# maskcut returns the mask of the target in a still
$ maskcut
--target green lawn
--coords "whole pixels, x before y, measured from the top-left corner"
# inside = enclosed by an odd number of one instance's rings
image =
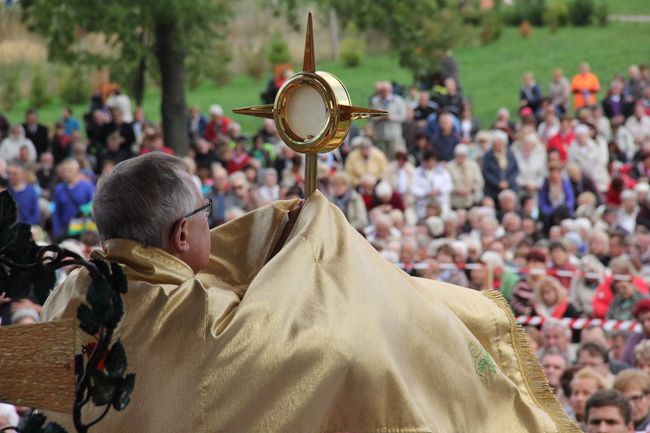
[[[601,84],[606,85],[615,72],[626,73],[629,64],[648,62],[650,58],[650,23],[613,23],[606,27],[563,28],[553,35],[544,28],[534,28],[531,37],[522,39],[515,28],[505,28],[502,37],[497,41],[486,46],[459,49],[454,52],[459,61],[463,91],[473,100],[475,110],[483,125],[491,123],[498,107],[505,106],[515,110],[523,71],[530,70],[534,72],[545,93],[547,92],[552,70],[560,66],[568,76],[574,75],[582,61],[589,61],[593,70],[601,79]],[[365,105],[375,81],[388,79],[406,84],[410,83],[411,73],[397,66],[398,59],[385,55],[365,58],[361,67],[349,69],[333,61],[319,63],[317,68],[334,73],[347,85],[354,105]],[[188,104],[196,104],[206,111],[210,104],[218,101],[228,113],[232,108],[258,104],[260,94],[265,87],[267,77],[257,82],[244,74],[233,77],[228,85],[219,87],[207,82],[195,89],[188,91]],[[147,92],[144,106],[146,115],[156,122],[160,119],[159,110],[160,95],[158,90],[152,88]],[[49,125],[59,118],[62,105],[61,101],[55,100],[40,110],[41,119]],[[241,123],[245,132],[252,132],[259,127],[261,120],[243,116],[236,116],[236,120]],[[20,120],[28,104],[25,100],[8,113],[11,121]],[[75,107],[78,114],[85,110],[85,106]],[[620,3],[634,3],[636,0],[621,0]]]
[[[650,15],[650,2],[647,0],[608,0],[609,9],[611,14],[632,15]]]

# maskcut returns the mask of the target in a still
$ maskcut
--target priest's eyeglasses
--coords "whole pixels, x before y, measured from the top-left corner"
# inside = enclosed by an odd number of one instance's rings
[[[205,205],[196,209],[190,213],[186,215],[183,216],[183,218],[188,218],[198,213],[203,211],[205,213],[206,217],[209,217],[212,213],[212,199],[206,197],[205,201]]]

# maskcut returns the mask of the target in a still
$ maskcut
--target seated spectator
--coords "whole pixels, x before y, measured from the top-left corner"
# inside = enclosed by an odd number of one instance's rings
[[[468,158],[468,153],[469,147],[465,144],[458,144],[454,150],[454,160],[447,165],[447,169],[451,177],[453,187],[450,198],[450,204],[453,209],[467,209],[475,205],[482,199],[483,195],[484,182],[479,165],[473,160]]]
[[[407,273],[412,276],[417,276],[418,273],[416,269],[417,262],[416,258],[417,246],[417,242],[413,239],[404,239],[401,244],[399,259],[400,264],[400,268]]]
[[[515,315],[520,315],[533,316],[538,314],[534,306],[535,294],[538,286],[546,273],[546,256],[541,250],[535,249],[531,249],[525,257],[524,269],[526,270],[525,277],[516,284],[509,299],[512,310]]]
[[[514,123],[510,120],[510,111],[506,108],[500,108],[497,112],[497,119],[491,128],[494,130],[499,130],[506,133],[508,141],[514,140],[515,134],[515,127]]]
[[[583,256],[578,267],[579,275],[573,278],[570,298],[573,305],[587,317],[592,317],[593,311],[592,303],[598,286],[602,283],[604,276],[605,268],[595,255],[591,254]]]
[[[246,149],[246,143],[244,137],[239,137],[236,141],[233,153],[230,159],[227,163],[226,169],[227,169],[229,174],[232,174],[238,171],[241,171],[249,164],[253,163],[253,159],[249,154]]]
[[[438,117],[439,127],[435,134],[430,137],[433,149],[436,151],[441,161],[447,162],[453,159],[454,149],[460,141],[458,134],[454,131],[453,124],[453,116],[449,113],[443,113]]]
[[[566,162],[568,155],[569,149],[574,139],[573,119],[567,115],[563,115],[560,121],[560,125],[558,133],[550,138],[547,144],[547,149],[549,152],[552,148],[558,152],[562,162]]]
[[[554,106],[550,105],[544,110],[544,119],[537,128],[537,133],[544,145],[548,146],[551,138],[558,134],[560,130],[560,121],[556,110]]]
[[[619,80],[614,80],[611,84],[606,97],[602,102],[603,111],[606,117],[610,119],[618,116],[622,116],[626,118],[632,114],[633,110],[633,106],[630,100],[628,100],[623,94],[624,86]]]
[[[564,406],[568,405],[568,401],[562,389],[560,379],[562,375],[567,368],[569,364],[568,360],[558,351],[554,349],[549,349],[541,356],[540,360],[544,373],[549,385],[558,401]]]
[[[203,138],[199,138],[195,143],[194,148],[195,149],[194,156],[199,173],[204,172],[210,173],[211,168],[214,163],[219,163],[223,166],[227,165],[224,160],[223,162],[215,150],[213,144]]]
[[[11,128],[9,136],[0,142],[0,159],[2,159],[6,162],[12,161],[18,159],[22,147],[26,147],[28,149],[29,157],[29,162],[35,162],[37,157],[36,148],[30,139],[26,138],[24,129],[22,125],[16,124]]]
[[[469,282],[464,272],[458,268],[456,262],[457,254],[453,247],[448,244],[444,244],[438,248],[435,255],[435,261],[437,270],[438,270],[433,278],[439,281],[464,287],[469,287]]]
[[[640,147],[645,142],[650,139],[650,116],[646,115],[644,107],[641,103],[637,103],[634,110],[634,114],[628,118],[625,124],[626,128],[632,136],[636,147]]]
[[[542,186],[548,170],[547,165],[547,156],[543,145],[534,132],[523,134],[520,141],[512,145],[512,151],[516,159],[518,168],[517,183],[520,190],[536,198],[539,190]]]
[[[577,351],[576,365],[581,368],[589,368],[594,370],[598,375],[599,373],[607,388],[611,387],[614,381],[614,375],[610,372],[609,357],[606,348],[595,342],[584,342]]]
[[[496,201],[499,193],[504,190],[509,189],[514,191],[518,191],[518,186],[516,180],[518,173],[518,168],[516,160],[512,152],[507,147],[507,135],[502,131],[494,131],[492,135],[492,149],[486,153],[483,159],[482,172],[485,184],[484,191],[485,195]]]
[[[103,167],[106,162],[110,160],[115,165],[133,156],[130,150],[122,146],[123,137],[117,132],[112,132],[106,139],[106,146],[100,149],[97,157],[98,163],[98,168]]]
[[[567,409],[568,415],[581,425],[584,432],[587,421],[586,403],[591,396],[599,390],[605,389],[606,385],[600,374],[588,367],[581,369],[576,373],[571,381],[570,385],[569,408]]]
[[[345,162],[345,170],[351,178],[352,185],[356,186],[360,183],[361,177],[365,174],[370,174],[380,179],[384,174],[388,166],[388,161],[385,155],[379,149],[374,146],[372,141],[368,138],[363,136],[359,136],[352,140],[352,145],[353,149],[349,153]]]
[[[545,320],[542,326],[543,348],[544,353],[551,349],[555,349],[567,359],[574,359],[574,354],[573,349],[570,344],[571,340],[572,332],[570,328],[559,320],[554,318],[550,318]]]
[[[615,432],[627,432],[631,433],[634,432],[630,405],[618,391],[614,390],[600,390],[595,393],[587,400],[585,409],[587,429],[586,433]]]
[[[573,189],[569,178],[563,175],[560,166],[556,165],[549,166],[549,175],[544,181],[540,189],[539,200],[540,217],[543,222],[547,231],[551,226],[559,224],[562,220],[571,216],[575,208],[575,199]]]
[[[420,129],[424,128],[428,116],[436,112],[438,108],[438,104],[430,100],[430,95],[427,91],[423,91],[418,93],[418,101],[417,105],[413,109],[413,120],[420,125]]]
[[[365,205],[360,195],[352,187],[350,177],[345,173],[338,173],[333,176],[331,181],[333,194],[331,200],[344,214],[351,225],[357,230],[361,230],[368,225],[368,217]]]
[[[226,210],[235,207],[236,198],[230,190],[228,175],[227,170],[218,164],[214,164],[212,168],[212,189],[204,196],[212,200],[212,213],[209,217],[209,223],[210,227],[215,227],[226,222]]]
[[[619,286],[621,282],[626,283],[620,286],[625,290],[625,298],[619,297],[619,302],[611,314],[622,314],[626,317],[633,317],[632,310],[633,305],[630,297],[639,298],[639,294],[644,295],[648,295],[648,287],[644,280],[637,274],[638,272],[635,266],[627,255],[621,255],[612,259],[609,264],[610,269],[614,275],[606,277],[602,284],[599,286],[593,300],[593,312],[594,318],[605,318],[608,313],[616,291],[615,287]],[[629,363],[632,361],[631,354],[623,361]],[[614,236],[610,237],[610,254],[612,253],[611,240]],[[627,282],[622,280],[630,278]],[[630,288],[630,283],[635,287]]]
[[[596,200],[596,204],[600,204],[600,193],[593,181],[589,176],[585,175],[580,166],[575,163],[569,163],[566,167],[566,173],[571,183],[574,198],[578,198],[582,194],[586,192],[592,193]],[[576,201],[576,210],[578,205]]]
[[[646,339],[637,344],[634,348],[634,358],[636,366],[639,369],[650,375],[650,340]]]
[[[27,183],[27,173],[24,166],[17,162],[9,162],[7,169],[8,179],[9,181],[8,190],[15,199],[18,210],[18,221],[32,225],[41,225],[41,216],[39,204],[39,198],[35,189],[31,184]]]
[[[589,128],[584,125],[578,125],[575,130],[575,139],[571,144],[568,153],[568,161],[577,163],[584,172],[589,172],[592,176],[600,192],[605,192],[609,185],[610,179],[607,167],[607,155],[603,153],[589,136]]]
[[[577,269],[574,265],[570,263],[569,256],[565,243],[562,241],[555,241],[550,244],[549,248],[551,263],[550,271],[551,271],[566,290],[570,290],[573,278],[577,275],[575,275]]]
[[[415,168],[412,163],[408,160],[408,154],[403,150],[398,150],[395,155],[395,159],[389,163],[387,171],[383,177],[383,179],[387,181],[396,193],[399,193],[407,205],[411,204],[410,194],[412,182],[415,172]]]
[[[262,172],[263,178],[263,184],[259,188],[259,193],[262,205],[269,204],[274,201],[279,200],[279,194],[280,188],[278,184],[277,173],[274,168],[267,168]]]
[[[227,135],[232,120],[230,118],[223,116],[223,109],[219,104],[214,104],[209,108],[210,115],[210,119],[206,125],[203,137],[208,141],[214,144],[221,140],[224,140]]]
[[[535,298],[533,307],[537,315],[544,317],[563,318],[574,318],[579,317],[579,312],[569,301],[567,291],[557,279],[550,276],[546,276],[536,285],[535,292]]]
[[[586,343],[595,343],[606,350],[610,374],[611,373],[615,375],[631,366],[624,363],[620,362],[620,358],[616,357],[615,341],[618,337],[615,335],[606,335],[603,327],[596,324],[591,324],[581,330],[580,337],[580,342],[583,346]],[[622,353],[622,345],[621,348],[619,355]]]
[[[632,190],[624,190],[621,194],[621,208],[617,211],[616,224],[615,222],[616,227],[623,229],[626,233],[632,234],[636,228],[637,216],[640,210],[639,206],[637,204],[637,194]]]
[[[621,372],[616,378],[612,388],[621,393],[630,404],[635,431],[645,431],[650,424],[650,397],[647,395],[650,394],[650,376],[642,370],[632,369]]]
[[[382,181],[375,185],[373,201],[370,208],[373,209],[378,208],[387,213],[395,209],[396,209],[404,213],[405,207],[400,194],[394,191],[388,182]]]
[[[628,337],[621,360],[626,363],[632,366],[637,366],[637,361],[635,358],[635,347],[643,341],[650,339],[650,300],[644,299],[635,306],[633,310],[634,318],[641,326],[641,332],[634,332]],[[647,360],[650,361],[650,356]]]
[[[450,209],[450,195],[453,188],[452,180],[448,171],[444,165],[438,162],[437,154],[433,151],[429,151],[425,155],[422,165],[416,169],[411,189],[411,193],[415,201],[417,215],[420,220],[426,218],[426,208],[431,198],[437,200],[441,207],[443,213]]]
[[[249,212],[260,207],[260,200],[258,195],[253,190],[252,186],[246,177],[245,173],[241,171],[237,171],[230,175],[230,181],[231,189],[235,197],[235,203],[231,206],[242,210],[245,212]],[[226,207],[226,212],[229,210]]]

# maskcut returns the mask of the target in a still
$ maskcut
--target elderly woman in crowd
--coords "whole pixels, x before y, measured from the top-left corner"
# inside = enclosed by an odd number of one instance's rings
[[[525,192],[534,197],[536,197],[547,173],[547,159],[544,147],[534,131],[522,131],[521,139],[517,143],[513,144],[512,151],[516,159],[518,168],[517,183],[521,191]]]
[[[545,225],[547,232],[552,225],[556,225],[561,220],[571,216],[575,207],[575,198],[573,194],[573,189],[568,178],[563,175],[560,165],[554,165],[549,168],[549,175],[542,185],[539,196],[539,205],[541,217]]]
[[[597,288],[602,282],[605,276],[605,268],[595,255],[589,254],[582,257],[578,267],[580,275],[572,280],[573,284],[570,291],[571,295],[570,299],[572,304],[587,317],[591,317],[593,313],[592,301],[594,297]]]
[[[502,131],[496,130],[492,134],[492,149],[487,152],[483,160],[482,171],[485,183],[484,191],[486,196],[491,197],[496,202],[499,192],[508,189],[518,191],[518,186],[516,180],[519,171],[516,159],[511,150],[507,147],[508,139],[507,134]]]
[[[468,146],[464,144],[459,144],[454,150],[454,160],[447,164],[447,169],[451,177],[453,186],[450,199],[452,209],[467,209],[473,206],[480,201],[483,196],[483,192],[484,182],[480,167],[474,160],[468,159]]]
[[[332,187],[333,191],[332,202],[343,212],[350,223],[356,230],[361,230],[368,225],[368,217],[365,205],[361,197],[352,187],[350,177],[345,173],[338,173],[332,177]]]
[[[577,163],[583,171],[591,174],[600,192],[605,192],[609,186],[610,178],[607,168],[608,158],[606,152],[599,148],[594,140],[589,137],[589,128],[585,125],[580,124],[575,129],[575,139],[571,144],[568,151],[568,161]]]

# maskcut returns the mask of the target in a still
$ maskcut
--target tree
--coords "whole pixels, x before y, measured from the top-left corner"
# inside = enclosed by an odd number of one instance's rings
[[[346,28],[348,24],[353,23],[361,30],[376,30],[386,35],[390,41],[391,49],[398,56],[400,65],[412,71],[415,78],[435,67],[437,62],[447,51],[463,41],[466,35],[460,12],[460,0],[428,0],[406,1],[382,0],[321,0],[317,3],[322,15],[327,17],[333,10],[341,22],[341,27]],[[278,0],[277,9],[285,14],[290,21],[298,19],[295,12],[309,0]]]
[[[30,29],[43,37],[47,41],[50,60],[68,64],[79,63],[87,65],[108,65],[132,81],[136,102],[140,102],[144,91],[144,80],[148,68],[152,69],[151,75],[160,77],[162,95],[161,112],[163,131],[167,144],[180,154],[185,154],[189,147],[188,137],[186,131],[186,111],[185,86],[187,77],[186,62],[197,64],[196,58],[228,58],[220,52],[210,52],[216,41],[223,39],[223,31],[231,13],[231,0],[113,0],[109,1],[93,0],[21,0],[23,19]],[[100,50],[88,42],[90,36],[100,36],[110,46],[111,50]],[[191,68],[192,73],[209,74],[204,68]]]

